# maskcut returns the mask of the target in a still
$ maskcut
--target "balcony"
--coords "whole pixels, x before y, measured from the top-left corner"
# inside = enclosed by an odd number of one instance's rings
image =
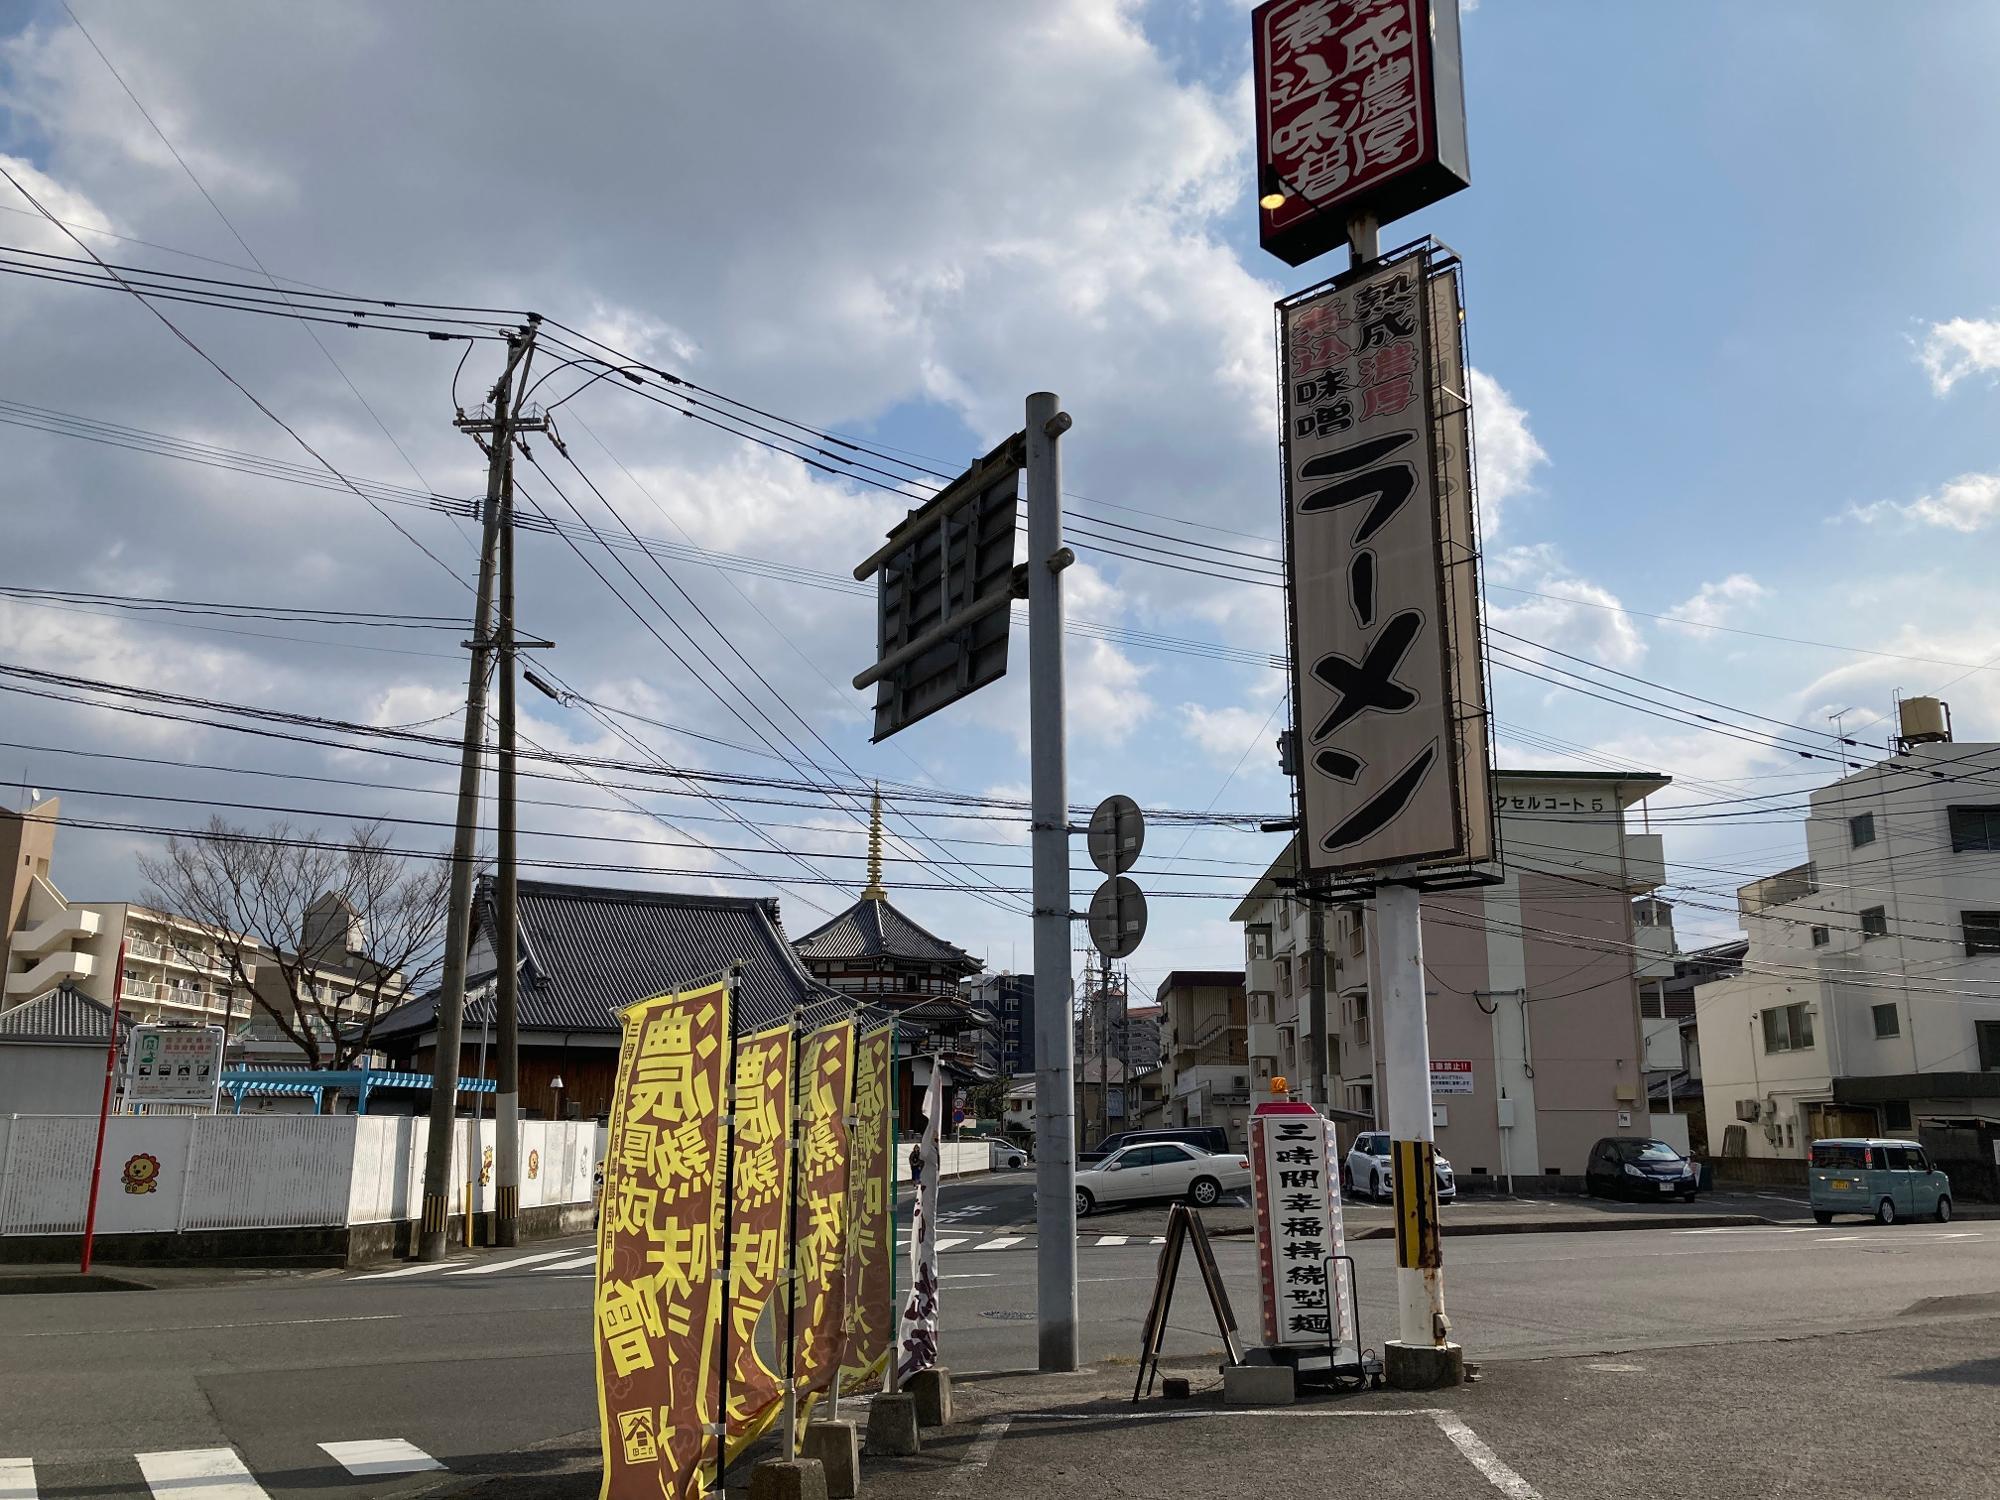
[[[1635,977],[1645,980],[1673,978],[1675,971],[1675,938],[1671,926],[1634,924]]]
[[[1745,916],[1751,916],[1769,908],[1791,904],[1819,892],[1814,864],[1807,862],[1738,888],[1739,912]]]
[[[167,986],[156,983],[127,977],[123,981],[119,991],[122,999],[152,1002],[162,999]]]
[[[1639,833],[1626,835],[1624,864],[1625,888],[1629,893],[1637,895],[1657,889],[1666,883],[1663,835]]]
[[[12,940],[11,951],[18,958],[39,958],[58,945],[68,946],[76,941],[97,935],[101,927],[101,919],[95,911],[70,909],[19,930]]]
[[[155,963],[165,961],[167,951],[160,945],[146,940],[135,938],[128,938],[125,943],[125,949],[128,956]]]
[[[96,971],[96,962],[91,955],[59,947],[28,970],[6,975],[5,994],[32,998],[65,981],[91,977]]]

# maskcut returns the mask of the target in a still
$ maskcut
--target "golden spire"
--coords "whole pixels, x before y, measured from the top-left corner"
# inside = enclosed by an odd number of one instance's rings
[[[882,884],[883,839],[882,806],[878,783],[872,797],[868,847],[868,882],[861,894],[864,900],[886,900],[886,891]]]

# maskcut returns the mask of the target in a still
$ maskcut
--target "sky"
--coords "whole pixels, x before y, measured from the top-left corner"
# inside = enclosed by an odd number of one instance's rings
[[[1031,0],[1000,6],[608,3],[490,10],[390,5],[142,7],[78,0],[0,10],[0,167],[0,245],[80,257],[27,194],[119,265],[413,302],[535,310],[728,397],[951,474],[1020,425],[1027,392],[1059,392],[1073,522],[1222,566],[1274,555],[1280,516],[1271,303],[1342,268],[1339,256],[1291,269],[1256,247],[1247,7],[1213,0]],[[2000,127],[2000,11],[1974,0],[1893,11],[1857,0],[1612,7],[1586,0],[1478,0],[1462,22],[1473,186],[1383,232],[1385,246],[1431,233],[1464,257],[1490,627],[1500,765],[1656,769],[1676,780],[1656,799],[1685,943],[1730,933],[1734,886],[1805,857],[1795,793],[1834,778],[1832,714],[1862,760],[1881,755],[1894,693],[1943,692],[1962,741],[2000,739],[2000,614],[1986,558],[2000,514],[2000,198],[1985,188]],[[463,618],[477,541],[451,516],[175,458],[72,417],[313,467],[293,434],[347,476],[458,497],[480,493],[482,456],[453,426],[454,398],[471,405],[498,372],[498,349],[159,303],[206,360],[128,295],[10,274],[1,285],[0,663],[451,738],[465,694],[465,631],[149,615],[19,589]],[[557,486],[595,525],[757,563],[660,562],[524,532],[519,565],[523,627],[557,642],[535,660],[601,709],[523,695],[523,734],[549,751],[785,779],[880,779],[897,809],[888,882],[899,906],[999,969],[1028,965],[1026,821],[925,817],[903,787],[1026,797],[1025,637],[1006,680],[877,747],[851,677],[873,659],[870,600],[843,580],[920,495],[867,487],[680,415],[606,380],[554,414],[577,470],[540,445],[522,491],[569,522]],[[1067,578],[1071,800],[1126,793],[1148,808],[1286,815],[1274,749],[1284,690],[1281,593],[1085,548]],[[8,692],[0,695],[0,780],[59,793],[84,826],[62,831],[55,880],[74,899],[138,898],[149,831],[206,821],[319,828],[390,815],[402,847],[443,848],[452,768]],[[738,803],[540,778],[524,785],[527,874],[776,896],[795,935],[854,898],[864,840],[855,811],[790,791]],[[1230,908],[1283,841],[1237,828],[1155,827],[1134,877],[1161,895],[1130,972],[1145,994],[1171,969],[1241,964]],[[1673,806],[1770,795],[1757,812],[1676,825]],[[563,371],[537,392],[549,404],[589,372]],[[1676,701],[1730,726],[1674,721]],[[566,876],[555,862],[637,867]],[[1095,884],[1078,850],[1075,905]]]

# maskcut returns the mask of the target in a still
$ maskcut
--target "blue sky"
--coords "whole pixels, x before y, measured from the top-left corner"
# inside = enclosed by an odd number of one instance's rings
[[[1255,550],[1278,529],[1270,301],[1339,267],[1287,268],[1255,248],[1243,7],[1067,0],[1004,8],[735,6],[675,16],[610,4],[504,19],[480,35],[389,5],[283,15],[218,3],[207,26],[77,0],[77,12],[265,264],[279,274],[381,295],[539,307],[768,409],[959,465],[1015,425],[1026,390],[1056,388],[1075,416],[1066,476],[1083,509],[1207,545]],[[1493,623],[1519,637],[1816,732],[1842,707],[1857,738],[1879,741],[1892,694],[1948,687],[1961,738],[2000,738],[1994,671],[2000,625],[1983,561],[2000,508],[2000,309],[1990,151],[2000,132],[2000,13],[1974,2],[1899,9],[1833,0],[1669,7],[1484,0],[1463,19],[1474,186],[1384,235],[1437,234],[1465,257]],[[13,428],[7,525],[59,562],[0,584],[387,609],[457,610],[462,594],[359,504]],[[242,251],[58,8],[22,7],[0,41],[0,146],[65,218],[137,263],[203,272],[177,251],[241,262]],[[903,506],[601,390],[575,402],[574,451],[638,531],[837,574],[867,553]],[[1073,636],[1073,797],[1124,791],[1155,807],[1285,810],[1270,744],[1277,672]],[[1007,795],[1026,788],[1017,679],[878,748],[847,682],[869,651],[865,602],[697,568],[677,576],[792,705],[862,774]],[[0,601],[0,660],[391,724],[447,713],[463,685],[448,647],[427,659],[191,632]],[[128,300],[14,279],[0,305],[0,397],[287,458],[302,455]],[[189,330],[351,473],[410,484],[411,471],[345,386],[351,377],[432,486],[470,493],[477,458],[449,428],[450,350],[329,332],[339,371],[283,324],[192,309]],[[15,698],[6,752],[37,783],[439,817],[441,779],[396,769],[397,790],[302,793],[245,770],[354,768],[362,760]],[[1638,764],[1675,775],[1684,802],[1810,785],[1832,768],[1497,670],[1502,763]],[[562,643],[551,662],[600,700],[737,741],[748,735],[563,548],[544,540],[523,552],[523,610]],[[1280,650],[1276,593],[1086,554],[1070,602],[1078,618],[1248,650]],[[1227,906],[1276,841],[1221,832],[1156,835],[1139,874],[1216,900],[1161,902],[1134,976],[1239,961]],[[1670,837],[1693,901],[1803,856],[1800,826],[1766,817]],[[907,891],[913,914],[1000,965],[1027,962],[1027,920],[961,897]],[[137,896],[133,835],[68,833],[57,878],[80,897]],[[664,837],[649,818],[580,791],[528,854],[593,857],[560,833]],[[749,808],[810,858],[859,847],[842,815]],[[61,752],[118,745],[230,771],[148,771],[142,787]],[[618,846],[675,883],[746,891],[699,851]],[[1019,826],[934,823],[964,858],[1024,863]],[[557,749],[619,750],[595,722],[537,703],[533,731]],[[742,770],[776,763],[646,728],[673,763]],[[0,242],[74,253],[19,211],[0,216]],[[778,891],[795,932],[845,895]],[[436,516],[407,522],[462,568],[466,539]],[[510,66],[530,85],[496,116],[490,82]],[[90,817],[134,816],[135,803],[68,795]],[[1724,914],[1687,910],[1694,937],[1728,929]],[[645,806],[720,817],[706,804],[646,798]]]

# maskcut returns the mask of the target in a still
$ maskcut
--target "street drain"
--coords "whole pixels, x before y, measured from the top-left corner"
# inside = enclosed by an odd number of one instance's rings
[[[984,1318],[1002,1321],[1032,1321],[1036,1316],[1035,1312],[1024,1310],[990,1310],[981,1313]]]

